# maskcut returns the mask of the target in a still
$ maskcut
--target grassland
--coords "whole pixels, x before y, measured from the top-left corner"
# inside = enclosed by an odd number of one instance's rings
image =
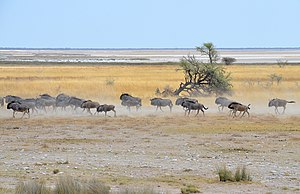
[[[124,65],[120,66],[114,65],[107,65],[103,66],[0,66],[0,97],[9,94],[19,95],[25,97],[33,97],[43,93],[48,93],[54,96],[62,92],[72,95],[104,101],[108,100],[116,102],[119,96],[122,92],[127,92],[140,97],[146,100],[154,96],[155,90],[157,88],[163,89],[166,85],[176,89],[181,81],[183,81],[183,75],[181,71],[176,71],[179,66],[167,65],[152,66],[150,65]],[[227,72],[231,72],[234,95],[237,99],[247,101],[266,101],[273,97],[279,97],[297,100],[300,99],[300,93],[298,92],[300,88],[300,66],[288,66],[281,68],[275,65],[270,65],[266,66],[260,65],[234,65],[226,67]],[[272,85],[270,74],[282,75],[283,79],[278,85],[275,81]]]

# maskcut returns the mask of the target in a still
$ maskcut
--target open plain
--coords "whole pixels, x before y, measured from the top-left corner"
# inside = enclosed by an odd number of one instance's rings
[[[231,98],[245,104],[251,104],[250,117],[232,118],[228,116],[228,110],[220,112],[214,103],[215,97],[201,97],[197,99],[209,108],[205,116],[185,117],[181,107],[174,107],[173,111],[156,112],[150,105],[149,99],[155,96],[155,90],[169,87],[176,89],[183,78],[183,74],[176,65],[87,65],[83,63],[79,65],[54,65],[43,63],[36,65],[8,62],[0,67],[0,96],[17,95],[25,98],[36,97],[40,94],[45,93],[55,96],[62,92],[67,94],[97,101],[101,103],[111,103],[116,105],[117,118],[100,115],[90,115],[80,111],[62,110],[35,113],[28,119],[21,119],[18,113],[16,119],[12,119],[12,112],[4,108],[0,108],[0,192],[5,193],[12,193],[19,181],[36,180],[44,180],[48,186],[53,186],[58,177],[69,175],[81,179],[97,178],[112,187],[112,191],[117,191],[121,188],[132,187],[141,188],[148,187],[158,191],[169,193],[180,193],[180,188],[189,185],[195,185],[202,193],[300,193],[300,160],[299,156],[300,146],[300,65],[288,65],[281,67],[275,65],[232,65],[226,67],[226,71],[231,72],[233,89]],[[252,176],[252,182],[219,182],[216,169],[225,164],[230,170],[243,165]],[[123,91],[142,98],[143,105],[141,110],[128,112],[120,103],[119,96]],[[275,97],[297,101],[288,105],[285,115],[275,115],[274,109],[267,106],[268,100]],[[273,73],[279,75],[283,78],[278,83],[270,78]],[[176,97],[170,97],[174,101]],[[54,170],[60,171],[54,174]]]

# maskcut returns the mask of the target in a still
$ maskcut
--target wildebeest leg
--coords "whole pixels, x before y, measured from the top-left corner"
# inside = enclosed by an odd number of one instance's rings
[[[196,117],[199,113],[200,109],[198,109],[196,115],[195,115]]]
[[[23,118],[26,112],[27,111],[24,111],[22,117],[20,118]]]
[[[190,115],[191,109],[188,109],[188,117]]]
[[[286,113],[285,112],[286,106],[282,107],[284,108],[282,114]]]
[[[219,109],[223,106],[221,105],[218,106],[218,110],[220,113],[221,110]]]
[[[233,118],[236,117],[236,112],[238,111],[234,109],[232,112]]]
[[[156,108],[156,113],[158,109],[158,105]]]
[[[15,118],[15,111],[13,111],[13,118]]]
[[[172,106],[169,106],[170,110],[171,113],[172,111]]]
[[[204,111],[202,108],[201,110],[203,114],[203,116],[205,116]]]
[[[242,115],[239,117],[243,117],[246,112],[245,110]],[[240,113],[241,113],[241,112],[240,111]]]
[[[116,117],[116,111],[115,110],[111,110],[114,112],[114,117]]]
[[[105,112],[105,118],[107,115],[107,111],[103,111]]]
[[[279,107],[275,106],[275,112],[276,114],[280,114],[278,110],[278,108]]]
[[[93,115],[90,109],[91,108],[87,108],[87,112],[91,114],[92,115]]]
[[[160,105],[160,109],[163,113],[163,111]]]

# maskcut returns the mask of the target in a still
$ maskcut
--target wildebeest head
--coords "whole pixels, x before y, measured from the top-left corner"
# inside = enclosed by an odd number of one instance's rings
[[[127,93],[124,93],[120,95],[120,100],[124,100],[122,99],[126,96],[133,97],[131,95]]]
[[[277,99],[273,99],[269,101],[268,106],[269,107],[276,105],[275,104],[275,100]]]

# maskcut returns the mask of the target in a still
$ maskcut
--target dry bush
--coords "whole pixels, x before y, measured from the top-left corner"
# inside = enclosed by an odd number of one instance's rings
[[[26,182],[22,182],[18,184],[15,190],[15,194],[96,194],[94,193],[101,194],[109,194],[110,192],[110,187],[109,187],[98,181],[94,179],[93,180],[85,181],[78,181],[71,177],[60,177],[55,186],[53,189],[47,188],[43,182],[32,181]]]
[[[52,193],[50,189],[45,186],[44,182],[33,181],[29,181],[27,182],[21,182],[16,186],[15,193],[18,194],[50,194]]]
[[[217,168],[217,173],[221,182],[226,182],[228,181],[233,182],[248,181],[252,181],[252,179],[250,175],[250,173],[248,173],[245,166],[242,167],[244,168],[237,167],[234,174],[233,173],[233,172],[228,169],[227,168],[224,164],[222,167]]]
[[[127,189],[129,188],[126,189],[122,191],[117,192],[117,194],[160,194],[160,192],[156,192],[152,189],[151,188],[135,189]]]
[[[192,185],[188,185],[185,187],[181,188],[181,194],[186,194],[195,193],[199,193],[200,192],[198,188],[196,186]]]

